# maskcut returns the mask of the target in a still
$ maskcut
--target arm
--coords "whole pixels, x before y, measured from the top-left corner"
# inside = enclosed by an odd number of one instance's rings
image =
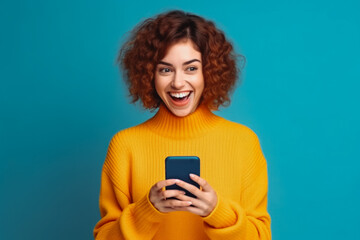
[[[246,170],[243,174],[243,185],[241,189],[240,201],[235,201],[218,196],[214,189],[203,179],[195,175],[190,177],[202,187],[202,191],[190,184],[182,181],[175,183],[197,196],[196,199],[184,195],[177,197],[184,201],[189,201],[193,202],[194,207],[184,207],[178,208],[179,210],[188,211],[201,216],[204,222],[204,230],[210,239],[231,239],[254,240],[267,240],[271,239],[270,228],[270,217],[267,211],[267,170],[265,158],[263,156],[256,135],[252,134],[256,137],[250,139],[255,141],[249,142],[250,147],[246,148],[249,153],[247,163]]]
[[[115,135],[110,143],[107,156],[102,170],[100,194],[99,202],[101,219],[96,225],[94,229],[94,235],[95,239],[152,239],[158,229],[160,221],[164,214],[157,211],[149,201],[149,193],[145,194],[139,201],[132,203],[128,188],[130,190],[129,181],[130,177],[129,164],[130,159],[123,142],[119,136]]]
[[[210,238],[211,239],[226,239],[267,240],[271,239],[270,226],[270,217],[267,211],[267,191],[264,189],[265,185],[267,190],[266,170],[257,177],[256,181],[243,192],[241,204],[240,203],[223,198],[219,195],[217,205],[213,211],[209,216],[203,218],[205,231]]]
[[[258,240],[271,240],[270,221],[270,217],[267,211],[267,203],[268,181],[266,161],[262,153],[258,139],[256,135],[252,132],[250,148],[251,153],[249,156],[248,172],[244,180],[244,185],[241,192],[241,198],[239,202],[237,202],[218,196],[218,201],[216,207],[209,216],[203,218],[205,231],[208,236],[212,239],[229,239]]]

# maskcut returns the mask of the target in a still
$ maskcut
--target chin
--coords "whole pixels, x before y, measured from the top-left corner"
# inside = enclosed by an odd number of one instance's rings
[[[175,116],[180,117],[185,117],[192,113],[193,112],[192,109],[180,109],[168,108]]]
[[[186,112],[172,111],[173,114],[178,117],[185,117],[190,114],[190,112]]]

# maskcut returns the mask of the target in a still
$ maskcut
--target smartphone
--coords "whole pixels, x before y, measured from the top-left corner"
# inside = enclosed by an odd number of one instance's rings
[[[179,179],[183,181],[191,184],[199,188],[200,186],[190,178],[189,174],[192,173],[200,176],[200,161],[199,157],[195,156],[170,156],[165,159],[165,171],[166,179]],[[186,195],[191,197],[196,198],[196,196],[184,189],[175,184],[166,187],[167,190],[171,189],[175,189],[183,191],[187,194]]]

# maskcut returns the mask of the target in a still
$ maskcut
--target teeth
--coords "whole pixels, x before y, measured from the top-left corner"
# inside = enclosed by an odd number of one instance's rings
[[[170,95],[173,97],[178,98],[182,98],[186,97],[191,93],[189,92],[174,93],[171,93],[170,91]]]

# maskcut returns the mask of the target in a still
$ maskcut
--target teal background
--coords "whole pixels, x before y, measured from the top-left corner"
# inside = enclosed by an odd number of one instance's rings
[[[92,230],[99,218],[98,199],[101,169],[111,137],[118,131],[142,122],[154,114],[131,104],[115,63],[116,54],[125,35],[137,23],[162,11],[178,8],[201,15],[216,22],[219,28],[223,29],[238,51],[247,57],[243,82],[235,91],[231,106],[216,113],[230,120],[245,124],[257,133],[268,162],[269,184],[269,211],[272,217],[272,235],[275,240],[332,239],[360,239],[359,137],[360,25],[360,1],[225,1],[92,1],[88,0],[70,1],[25,1],[0,1],[0,80],[0,190],[0,229],[1,239],[92,239]]]

